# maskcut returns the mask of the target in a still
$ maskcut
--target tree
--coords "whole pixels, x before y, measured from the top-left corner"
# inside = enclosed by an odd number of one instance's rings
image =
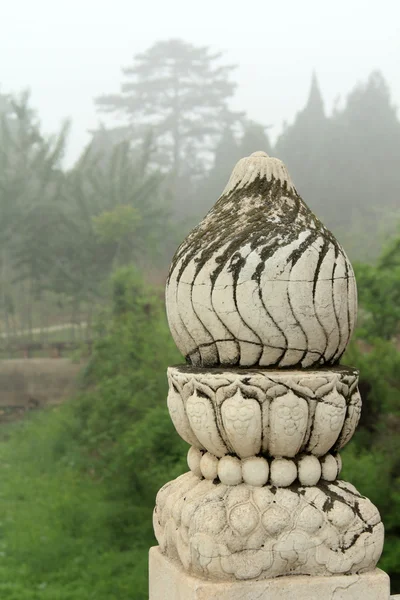
[[[279,138],[276,145],[276,149],[282,157],[290,163],[292,163],[291,168],[299,170],[310,162],[310,158],[314,158],[318,155],[316,145],[320,145],[323,140],[323,135],[327,122],[327,118],[325,114],[324,104],[317,77],[313,72],[308,98],[305,106],[303,110],[299,111],[293,124],[287,127],[283,133]]]
[[[159,257],[162,262],[173,229],[170,225],[169,214],[163,202],[162,175],[155,172],[147,172],[146,164],[131,149],[127,141],[114,146],[109,157],[97,152],[90,144],[74,168],[66,176],[64,211],[64,219],[53,242],[54,269],[53,274],[53,289],[59,293],[75,299],[76,304],[92,302],[101,298],[103,284],[113,269],[124,264],[133,263],[144,270]]]
[[[382,74],[375,70],[366,82],[357,86],[349,95],[344,110],[334,117],[332,123],[339,139],[333,141],[331,153],[331,163],[334,167],[336,196],[336,214],[343,215],[342,219],[350,219],[359,239],[363,236],[363,261],[371,257],[371,250],[376,256],[386,236],[395,234],[394,227],[400,217],[399,195],[398,158],[400,154],[400,127],[395,108],[392,104],[388,86]]]
[[[356,273],[358,282],[360,302],[364,310],[360,325],[360,335],[369,340],[379,337],[385,340],[394,340],[400,332],[400,234],[385,246],[378,260],[376,265],[364,264],[356,265]]]
[[[199,172],[210,158],[210,153],[226,124],[235,122],[240,115],[231,111],[228,106],[228,100],[233,95],[236,85],[230,81],[230,76],[235,67],[220,64],[221,53],[212,53],[207,47],[197,47],[178,39],[157,42],[145,52],[134,57],[133,65],[122,70],[127,80],[122,85],[120,94],[104,95],[95,100],[100,111],[117,114],[126,119],[126,137],[136,143],[140,143],[151,129],[154,137],[155,151],[152,156],[153,162],[163,169],[172,172],[174,180],[174,191],[180,178],[186,171]]]
[[[317,77],[315,72],[312,77],[308,100],[303,110],[298,113],[293,124],[287,127],[277,141],[275,150],[278,157],[283,159],[287,163],[290,172],[298,188],[312,208],[317,208],[321,201],[321,188],[326,167],[326,144],[329,122],[325,114],[324,105]],[[319,216],[324,216],[323,211],[318,210]]]
[[[0,109],[0,255],[1,302],[4,321],[9,332],[10,318],[14,317],[14,326],[19,328],[31,327],[34,302],[39,299],[48,282],[49,266],[53,259],[48,244],[51,233],[60,217],[60,188],[63,182],[63,175],[60,168],[60,163],[65,146],[69,123],[65,123],[58,135],[49,137],[43,136],[38,118],[30,106],[29,93],[25,92],[16,97],[3,97]]]
[[[286,162],[298,189],[310,206],[335,234],[354,258],[365,261],[375,258],[386,236],[394,233],[394,225],[400,218],[397,159],[400,154],[400,124],[390,100],[388,87],[381,73],[373,72],[366,83],[360,84],[350,93],[343,109],[336,109],[330,118],[326,117],[317,79],[313,76],[308,101],[305,108],[297,116],[293,124],[288,127],[278,140],[275,153]]]
[[[271,145],[266,131],[267,127],[251,120],[245,120],[243,127],[243,134],[239,146],[241,157],[248,156],[256,151],[263,151],[270,155],[272,151]]]
[[[241,158],[237,140],[231,126],[227,126],[224,130],[214,152],[214,158],[213,163],[208,175],[202,184],[198,189],[198,198],[196,202],[196,218],[202,218],[207,211],[212,207],[221,194],[229,179],[234,164]]]

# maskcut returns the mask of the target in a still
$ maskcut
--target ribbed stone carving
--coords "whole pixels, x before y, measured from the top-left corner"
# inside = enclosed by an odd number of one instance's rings
[[[214,207],[179,247],[172,264],[166,289],[166,305],[171,332],[178,347],[189,362],[196,366],[238,365],[242,366],[281,367],[297,366],[304,367],[331,365],[337,363],[345,350],[354,328],[357,308],[357,294],[353,270],[342,247],[305,204],[297,192],[283,163],[259,151],[237,163],[226,188]]]

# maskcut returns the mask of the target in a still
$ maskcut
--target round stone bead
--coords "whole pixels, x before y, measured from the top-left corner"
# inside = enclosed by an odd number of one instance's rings
[[[241,462],[238,458],[230,456],[224,456],[219,460],[218,469],[218,476],[220,480],[223,484],[232,486],[237,485],[242,482],[242,473]]]
[[[200,478],[202,477],[202,473],[200,467],[200,463],[203,455],[202,455],[201,451],[196,448],[192,446],[188,452],[187,459],[187,463],[191,472],[195,475]]]
[[[321,467],[320,462],[316,456],[308,455],[301,458],[298,463],[298,478],[301,484],[307,486],[313,486],[320,480],[321,476]]]
[[[218,458],[210,453],[206,452],[202,457],[200,462],[200,466],[201,472],[204,477],[209,480],[213,480],[217,478],[218,474],[218,462],[219,462]]]
[[[268,463],[264,458],[260,457],[252,457],[243,460],[242,465],[242,469],[243,481],[248,484],[252,486],[260,487],[264,485],[268,482],[269,472],[269,467]]]
[[[322,478],[328,481],[334,481],[338,474],[338,464],[334,457],[330,454],[327,454],[325,457],[321,458],[321,462]]]
[[[277,458],[272,460],[270,468],[270,474],[271,484],[280,487],[286,487],[290,485],[294,482],[297,477],[297,469],[295,463],[291,460],[286,459],[282,458]]]

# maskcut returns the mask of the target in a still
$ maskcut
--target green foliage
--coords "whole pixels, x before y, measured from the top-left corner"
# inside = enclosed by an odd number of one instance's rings
[[[53,283],[54,289],[60,293],[68,294],[81,301],[86,300],[92,301],[101,295],[105,282],[113,269],[118,265],[134,262],[144,269],[151,260],[155,264],[161,255],[160,239],[167,243],[172,230],[169,226],[169,215],[164,203],[161,187],[161,176],[156,173],[148,173],[141,155],[134,154],[127,143],[123,142],[113,147],[109,157],[100,156],[91,145],[68,176],[64,190],[68,200],[64,206],[64,219],[54,236],[53,253],[56,262]]]
[[[219,196],[237,159],[256,150],[270,150],[264,127],[230,111],[227,104],[236,86],[229,80],[233,67],[219,65],[220,56],[177,40],[157,43],[144,54],[136,56],[120,95],[98,99],[101,109],[125,113],[127,124],[117,129],[95,131],[92,141],[71,171],[60,168],[68,130],[66,124],[57,136],[45,137],[26,94],[16,99],[0,95],[0,325],[8,330],[32,325],[35,311],[57,305],[61,311],[92,308],[99,298],[105,306],[98,319],[93,354],[85,370],[79,395],[70,403],[3,430],[0,445],[1,488],[0,493],[0,597],[12,600],[147,599],[147,549],[154,542],[151,517],[157,489],[185,470],[186,446],[176,433],[166,410],[166,366],[181,361],[167,327],[160,291],[145,284],[139,272],[165,268],[182,232],[170,219],[172,205],[186,221],[205,212]],[[272,152],[287,161],[294,180],[308,203],[363,261],[373,258],[398,217],[398,158],[400,146],[400,127],[384,78],[376,72],[349,95],[344,107],[327,117],[315,75],[306,107],[283,133]],[[400,236],[386,246],[376,264],[356,264],[361,312],[359,329],[344,361],[361,369],[360,388],[364,405],[359,429],[344,453],[344,475],[379,507],[386,529],[386,544],[381,566],[400,581],[400,354],[397,348],[400,318]]]
[[[125,240],[127,237],[135,234],[141,220],[140,216],[136,208],[128,205],[118,205],[110,211],[105,211],[97,216],[93,217],[94,229],[95,234],[101,241],[106,242],[110,241],[118,243],[121,240]]]
[[[151,525],[151,513],[155,494],[164,482],[166,472],[179,472],[184,463],[185,445],[175,433],[166,409],[166,368],[180,359],[171,339],[160,300],[155,291],[145,286],[137,272],[129,267],[118,271],[113,278],[112,285],[113,306],[111,312],[104,315],[99,324],[99,338],[95,345],[92,359],[85,374],[86,392],[81,395],[75,414],[78,421],[77,436],[91,457],[91,467],[120,499],[120,508],[115,516],[116,526],[120,523],[125,525],[118,534],[128,545],[130,538],[138,536],[149,543],[152,538]]]
[[[396,587],[400,577],[400,434],[400,353],[395,333],[399,331],[400,315],[398,310],[399,276],[396,265],[398,258],[398,239],[394,239],[383,252],[376,266],[358,265],[356,269],[362,315],[360,328],[345,357],[344,362],[356,366],[360,371],[360,388],[363,404],[360,423],[352,442],[343,450],[343,478],[350,481],[379,508],[385,527],[385,547],[380,566],[393,577],[392,587]]]
[[[127,142],[116,143],[111,148],[90,144],[74,168],[67,172],[62,171],[60,165],[67,139],[68,125],[64,126],[58,136],[47,137],[42,134],[40,122],[30,106],[28,94],[24,94],[19,98],[6,98],[0,108],[0,326],[9,335],[17,331],[55,324],[47,321],[49,311],[56,317],[62,307],[63,317],[68,309],[68,321],[89,320],[93,304],[103,302],[107,279],[114,267],[133,262],[144,270],[151,264],[160,268],[165,264],[166,248],[176,245],[176,236],[165,201],[166,195],[161,174],[148,169],[149,149],[145,144],[134,153]]]
[[[33,304],[49,284],[49,274],[53,258],[49,249],[51,234],[59,221],[62,212],[58,194],[65,178],[59,166],[65,147],[68,128],[67,122],[57,136],[44,137],[41,132],[40,124],[35,113],[29,105],[29,95],[25,92],[18,97],[9,97],[0,108],[0,286],[0,320],[8,331],[12,321],[19,317],[20,326],[24,327],[30,324]]]
[[[359,289],[360,302],[364,311],[359,335],[366,339],[377,337],[390,340],[395,338],[400,332],[400,235],[391,241],[384,249],[376,265],[360,264],[355,268]]]
[[[0,537],[0,591],[3,597],[18,600],[56,599],[63,600],[87,599],[145,600],[147,596],[147,550],[155,542],[152,530],[152,512],[158,488],[185,470],[186,445],[175,432],[166,409],[166,367],[181,360],[172,342],[166,322],[160,292],[144,283],[140,273],[132,267],[124,267],[115,272],[110,283],[112,305],[100,315],[93,355],[82,377],[82,389],[76,398],[62,407],[39,414],[21,424],[3,429],[3,438],[0,442],[0,467],[2,475]],[[361,422],[353,441],[343,452],[344,476],[379,507],[386,529],[386,546],[380,565],[395,578],[400,576],[399,542],[400,486],[400,354],[390,340],[374,338],[366,350],[357,339],[351,346],[344,361],[361,369],[360,388],[364,404]]]
[[[342,476],[346,480],[350,481],[379,508],[385,527],[385,547],[380,566],[398,580],[400,576],[399,532],[400,528],[400,389],[400,353],[392,342],[375,338],[371,351],[364,352],[354,342],[346,356],[346,363],[356,365],[360,370],[360,390],[363,402],[363,407],[359,427],[352,442],[345,449],[342,454],[344,467]]]
[[[127,600],[144,600],[148,598],[147,571],[147,548],[155,543],[152,530],[152,512],[157,491],[166,481],[185,470],[186,446],[175,432],[166,407],[166,366],[180,359],[170,337],[158,292],[145,285],[137,271],[129,267],[117,271],[112,280],[113,306],[102,315],[98,326],[101,335],[95,346],[92,360],[83,376],[81,393],[68,404],[40,414],[6,430],[0,440],[0,466],[2,481],[0,496],[0,594],[10,600],[91,600]]]
[[[355,268],[360,291],[360,301],[365,311],[361,319],[361,328],[360,335],[367,339],[375,337],[381,337],[389,340],[396,336],[399,332],[400,320],[400,267],[390,268],[385,268],[382,266],[374,266],[367,264],[360,264]]]
[[[120,503],[103,482],[91,473],[82,450],[77,445],[74,436],[74,403],[36,416],[7,430],[7,437],[0,442],[2,488],[0,496],[1,517],[0,528],[0,595],[8,600],[78,600],[82,599],[105,600],[112,598],[124,600],[128,597],[138,600],[147,600],[146,555],[143,545],[134,538],[122,550],[117,527]]]

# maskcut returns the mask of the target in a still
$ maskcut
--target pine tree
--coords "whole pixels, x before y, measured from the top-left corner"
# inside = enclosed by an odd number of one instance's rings
[[[234,121],[240,116],[229,110],[228,101],[233,94],[236,86],[230,80],[230,76],[235,67],[228,65],[220,66],[221,53],[212,53],[207,47],[197,47],[178,39],[157,42],[145,52],[134,57],[133,65],[123,70],[126,80],[122,86],[120,94],[102,96],[96,99],[96,104],[102,112],[118,114],[126,120],[127,137],[135,143],[140,143],[151,129],[156,149],[151,158],[160,167],[173,173],[175,183],[188,170],[202,172],[202,167],[210,158],[210,154],[227,120]]]
[[[328,121],[325,115],[324,105],[316,74],[313,73],[307,102],[303,110],[298,113],[293,124],[288,126],[277,142],[275,150],[278,156],[288,163],[289,168],[299,187],[310,182],[317,173],[315,166],[321,159],[321,155],[327,131]]]
[[[349,248],[351,252],[353,242],[357,255],[364,260],[370,259],[377,255],[382,244],[388,236],[393,235],[400,217],[398,159],[400,155],[400,125],[395,108],[392,104],[388,87],[383,75],[379,72],[373,72],[365,83],[360,84],[349,94],[344,109],[333,117],[330,154],[331,176],[327,182],[336,193],[331,216],[332,224],[349,236]]]
[[[322,97],[314,74],[307,104],[277,142],[276,154],[287,162],[297,187],[310,206],[344,244],[353,258],[371,259],[377,256],[385,236],[394,233],[397,223],[400,219],[398,161],[400,154],[400,126],[395,109],[391,103],[388,87],[381,73],[373,72],[366,83],[358,85],[349,95],[343,110],[335,110],[331,118],[326,118]]]
[[[317,216],[325,220],[329,226],[329,211],[324,202],[326,198],[326,170],[329,163],[328,156],[328,142],[330,135],[330,123],[325,114],[324,104],[316,74],[313,72],[308,98],[304,109],[298,113],[293,124],[288,126],[278,140],[274,153],[286,163],[298,189],[312,209],[316,212]]]

